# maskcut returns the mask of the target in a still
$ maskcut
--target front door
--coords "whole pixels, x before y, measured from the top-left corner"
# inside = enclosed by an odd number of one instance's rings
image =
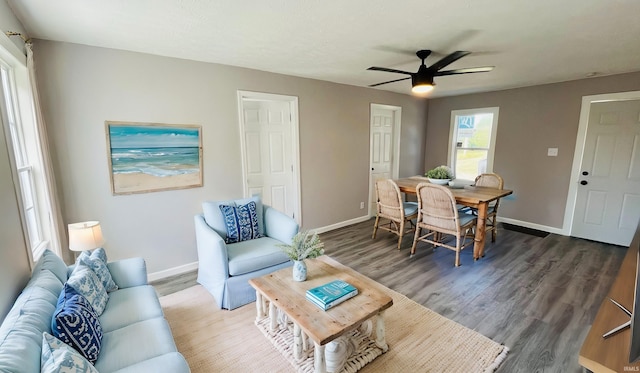
[[[591,103],[584,150],[582,161],[571,235],[578,237],[624,246],[629,245],[640,218],[640,100],[625,100],[621,101],[595,102]]]
[[[299,221],[296,215],[297,191],[295,187],[294,145],[291,109],[291,102],[286,100],[272,100],[241,97],[241,107],[243,130],[243,154],[245,186],[245,196],[261,195],[263,203],[272,207]]]

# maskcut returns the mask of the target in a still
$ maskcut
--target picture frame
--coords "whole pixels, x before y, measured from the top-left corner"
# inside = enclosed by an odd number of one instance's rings
[[[109,121],[105,121],[108,165],[112,194],[117,195],[152,192],[199,187],[203,187],[202,126],[187,124],[173,124]]]

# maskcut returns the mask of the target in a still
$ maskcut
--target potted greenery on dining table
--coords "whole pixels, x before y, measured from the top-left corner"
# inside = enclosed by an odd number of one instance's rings
[[[450,181],[455,178],[455,177],[451,168],[445,165],[441,165],[426,172],[425,176],[428,178],[431,183],[442,185],[446,185]]]

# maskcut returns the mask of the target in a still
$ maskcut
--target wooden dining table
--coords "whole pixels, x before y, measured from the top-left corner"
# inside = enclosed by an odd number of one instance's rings
[[[487,187],[477,187],[469,185],[462,188],[450,188],[457,204],[476,208],[478,215],[475,233],[473,256],[475,261],[484,256],[484,250],[486,234],[486,221],[489,203],[498,199],[512,194],[513,190],[491,188]],[[416,194],[416,188],[419,183],[429,183],[428,178],[417,176],[407,178],[403,178],[394,180],[397,184],[401,192],[408,194]]]

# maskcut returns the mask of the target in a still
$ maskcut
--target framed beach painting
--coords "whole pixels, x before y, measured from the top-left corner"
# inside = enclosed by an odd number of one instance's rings
[[[151,192],[198,187],[203,186],[202,146],[201,125],[176,125],[164,124],[106,121],[105,124],[111,187],[113,195]]]

